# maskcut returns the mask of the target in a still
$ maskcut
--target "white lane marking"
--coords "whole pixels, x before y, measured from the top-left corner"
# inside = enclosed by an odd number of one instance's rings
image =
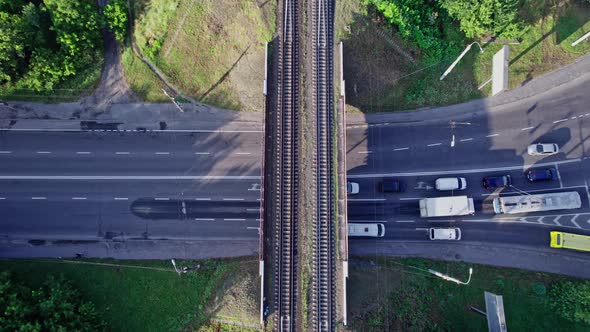
[[[557,173],[558,178],[560,186],[560,188],[563,188],[563,184],[559,169],[559,165],[557,164],[555,164],[555,166]]]
[[[209,201],[212,199],[210,198],[195,198],[195,200],[200,201]]]
[[[53,152],[47,151],[38,151],[35,153],[40,154],[50,154]]]
[[[261,227],[246,227],[246,229],[251,230],[258,230],[259,232],[260,228]]]
[[[260,211],[260,209],[259,208],[253,209],[255,208],[248,208],[245,210],[250,211]]]
[[[13,152],[11,151],[0,151],[0,154],[10,154]]]
[[[114,197],[114,200],[128,200],[128,198],[126,197]]]
[[[553,166],[556,164],[566,164],[576,162],[581,162],[580,157],[575,159],[566,160],[562,161],[532,164],[516,166],[498,167],[494,168],[474,169],[453,170],[441,171],[416,172],[398,173],[386,173],[364,174],[347,174],[347,178],[364,178],[387,177],[391,177],[396,176],[400,177],[409,176],[426,176],[431,175],[454,174],[465,174],[489,172],[512,170],[524,170],[534,166],[536,167],[549,166]],[[1,175],[0,179],[2,179]]]
[[[125,176],[111,176],[107,175],[103,176],[87,175],[69,175],[65,176],[61,175],[56,176],[48,175],[35,176],[33,175],[0,175],[0,180],[260,180],[260,176],[219,176],[215,175],[195,176],[143,176],[139,175]]]
[[[457,220],[437,220],[432,219],[428,220],[428,222],[454,222]]]
[[[150,129],[149,132],[170,133],[178,132],[181,133],[262,133],[262,130],[192,130],[170,129],[163,130],[155,129]],[[71,129],[48,129],[26,128],[0,128],[0,131],[22,131],[51,132],[104,132],[107,130],[93,130]],[[108,130],[114,132],[122,132],[122,130]]]
[[[562,123],[560,122],[568,121],[568,119],[563,119],[559,120],[553,121],[553,124]]]
[[[196,152],[193,154],[198,155],[208,155],[211,153],[207,152]]]
[[[7,198],[3,197],[0,197],[0,200],[5,200]]]
[[[171,199],[167,197],[157,197],[153,199],[156,199],[154,200],[161,201],[167,201]]]
[[[85,200],[88,198],[84,197],[72,197],[72,200]]]
[[[171,153],[169,152],[155,152],[156,155],[168,155]]]
[[[242,198],[222,198],[222,200],[227,201],[242,201],[246,199]]]
[[[585,188],[587,195],[588,200],[590,203],[590,191],[588,185],[588,183],[586,179],[584,179],[585,183]]]
[[[561,225],[563,224],[559,223],[559,219],[563,216],[560,215],[558,216],[554,219],[553,220],[554,223],[560,226],[563,226]]]
[[[571,221],[576,227],[581,228],[577,222],[576,221],[576,220],[579,215],[575,215],[571,220]]]
[[[534,128],[534,126],[530,126],[532,127],[521,128],[521,131],[525,131],[530,130]]]
[[[413,220],[397,220],[394,222],[403,223],[411,223],[416,221]]]
[[[469,138],[465,139],[461,139],[460,142],[472,141],[474,139],[472,138]]]
[[[431,144],[426,145],[429,147],[430,147],[442,145],[442,143],[435,143]]]
[[[249,152],[237,152],[234,154],[239,155],[251,155],[251,153]]]
[[[45,197],[31,197],[32,200],[44,200],[47,198]]]
[[[393,150],[395,151],[399,151],[408,150],[409,148],[410,147],[406,147],[402,148],[397,148]]]
[[[86,155],[91,154],[91,152],[85,151],[80,151],[78,152],[75,153],[81,155]]]
[[[359,198],[355,199],[347,199],[347,201],[384,201],[387,199],[383,198],[371,199],[366,199]]]
[[[399,198],[399,200],[419,200],[423,198],[417,198],[411,197],[409,198]]]
[[[371,151],[357,151],[357,153],[362,154],[369,154],[373,152]]]
[[[196,218],[193,220],[200,221],[212,221],[216,219],[212,218]]]
[[[224,221],[244,221],[247,219],[239,218],[224,218]]]
[[[115,154],[120,155],[128,155],[131,153],[129,152],[115,152]]]
[[[487,138],[499,136],[499,134],[491,134],[486,136]]]
[[[577,117],[578,116],[574,116],[570,118],[573,120],[577,118]]]

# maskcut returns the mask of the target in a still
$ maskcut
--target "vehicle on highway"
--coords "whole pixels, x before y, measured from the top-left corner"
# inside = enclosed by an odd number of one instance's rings
[[[384,178],[379,185],[379,190],[382,192],[401,192],[403,191],[403,187],[401,182],[397,179],[391,178]]]
[[[558,179],[558,175],[556,169],[552,168],[547,168],[545,169],[532,169],[528,170],[525,174],[526,178],[531,182],[542,181],[549,181],[556,180]]]
[[[475,212],[474,203],[473,199],[466,196],[455,196],[451,197],[425,198],[419,201],[420,215],[423,218],[449,216],[460,216],[474,214]]]
[[[576,250],[586,251],[590,251],[590,236],[571,233],[562,232],[556,231],[550,231],[550,247],[555,248],[564,248]]]
[[[559,148],[557,144],[551,143],[535,143],[537,144],[533,144],[529,145],[527,150],[529,155],[536,156],[546,156],[556,154],[559,152]]]
[[[462,190],[466,189],[467,185],[466,179],[462,177],[449,177],[447,178],[440,178],[436,179],[435,184],[435,186],[436,190],[443,191],[458,190]]]
[[[524,213],[555,210],[576,209],[581,208],[581,199],[578,192],[559,192],[555,193],[551,193],[531,195],[524,195],[493,198],[493,209],[496,214],[511,214]]]
[[[504,187],[508,187],[512,185],[512,180],[510,175],[505,175],[501,176],[487,176],[483,178],[482,183],[483,187],[486,189],[491,189]]]
[[[352,195],[358,194],[360,190],[360,187],[358,183],[354,182],[347,182],[347,194]]]
[[[384,224],[380,223],[352,223],[348,222],[348,237],[383,237],[385,232]]]
[[[430,240],[460,240],[461,238],[461,230],[458,228],[429,228],[429,236]]]

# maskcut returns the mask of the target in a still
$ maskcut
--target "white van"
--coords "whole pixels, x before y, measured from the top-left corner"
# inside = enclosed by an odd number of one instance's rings
[[[429,234],[430,240],[460,240],[461,238],[461,230],[458,228],[430,228],[429,230]]]
[[[384,237],[385,228],[382,223],[348,223],[348,237]]]
[[[448,178],[440,178],[436,179],[435,184],[435,186],[436,190],[443,191],[458,190],[462,190],[466,189],[467,185],[466,179],[463,177],[450,177]]]

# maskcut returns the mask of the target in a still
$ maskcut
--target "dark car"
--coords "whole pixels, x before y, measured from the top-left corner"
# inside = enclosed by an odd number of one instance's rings
[[[399,192],[403,191],[403,189],[402,185],[399,180],[391,178],[384,178],[380,184],[379,188],[381,192]]]
[[[552,168],[548,168],[546,169],[533,169],[529,170],[525,173],[526,177],[530,182],[543,181],[548,181],[557,180],[558,178],[557,172],[556,169]]]
[[[483,187],[486,189],[491,189],[511,186],[512,184],[511,176],[509,175],[504,175],[502,176],[487,176],[483,178],[482,183]]]

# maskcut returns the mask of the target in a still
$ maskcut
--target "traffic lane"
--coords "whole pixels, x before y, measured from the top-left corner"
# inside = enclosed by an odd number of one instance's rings
[[[9,204],[14,201],[31,201],[35,197],[41,197],[46,200],[88,200],[101,201],[124,200],[130,201],[144,197],[150,197],[160,200],[179,199],[209,201],[257,201],[260,197],[260,182],[256,180],[249,180],[242,180],[97,180],[0,180],[0,199],[2,204]]]
[[[251,176],[260,176],[261,159],[253,155],[198,155],[187,153],[164,155],[154,153],[142,154],[136,154],[120,151],[120,153],[102,157],[98,157],[90,155],[60,154],[51,154],[29,155],[20,157],[0,153],[0,175],[81,175],[85,174],[106,175],[163,175],[238,176],[242,175]]]
[[[257,232],[252,230],[259,228],[259,220],[244,208],[244,215],[250,218],[221,218],[222,213],[216,213],[217,218],[210,218],[210,214],[202,214],[205,218],[196,218],[197,214],[190,214],[194,219],[183,219],[180,214],[162,219],[150,219],[138,217],[132,213],[130,202],[120,201],[104,202],[88,201],[67,201],[36,201],[34,205],[29,202],[13,202],[9,204],[0,204],[0,234],[5,237],[12,238],[58,238],[62,237],[83,239],[88,238],[140,238],[177,239],[188,238],[192,239],[223,238],[252,238],[258,236]]]
[[[126,151],[140,153],[156,152],[158,151],[171,153],[180,151],[220,153],[228,154],[238,152],[247,152],[261,154],[262,133],[242,132],[194,132],[190,133],[180,132],[38,132],[0,131],[0,150],[16,152],[26,152],[47,151],[56,153],[65,152],[113,153],[117,151]]]

